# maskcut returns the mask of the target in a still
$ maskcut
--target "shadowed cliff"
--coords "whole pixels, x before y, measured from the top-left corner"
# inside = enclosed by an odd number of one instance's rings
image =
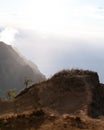
[[[9,89],[16,88],[16,90],[20,90],[24,88],[24,82],[25,78],[28,78],[32,80],[34,84],[35,83],[43,80],[45,80],[45,76],[41,73],[36,65],[26,59],[17,52],[13,47],[2,42],[0,42],[0,96],[4,96],[7,90]]]

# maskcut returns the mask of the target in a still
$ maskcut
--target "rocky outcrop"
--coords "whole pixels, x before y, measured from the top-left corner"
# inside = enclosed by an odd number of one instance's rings
[[[80,113],[82,110],[87,116],[91,117],[96,118],[101,116],[104,115],[104,85],[99,83],[99,78],[97,73],[95,72],[90,71],[86,70],[65,70],[55,74],[51,79],[42,82],[31,86],[20,92],[13,101],[5,102],[6,101],[1,101],[0,106],[1,104],[0,111],[0,115],[3,115],[3,113],[15,113],[22,113],[27,111],[31,111],[39,109],[43,109],[50,112],[60,114],[65,114]]]
[[[99,78],[97,73],[95,72],[90,71],[86,70],[65,70],[57,73],[50,79],[46,81],[39,84],[36,84],[32,86],[26,90],[22,91],[16,98],[16,100],[23,100],[21,99],[28,97],[28,98],[28,100],[32,101],[34,98],[35,93],[37,93],[38,101],[39,106],[46,109],[46,110],[53,111],[57,113],[63,114],[67,113],[69,114],[77,112],[84,111],[88,116],[93,117],[97,117],[103,115],[104,115],[104,85],[99,83]],[[30,95],[32,96],[28,96],[30,97],[27,96]]]

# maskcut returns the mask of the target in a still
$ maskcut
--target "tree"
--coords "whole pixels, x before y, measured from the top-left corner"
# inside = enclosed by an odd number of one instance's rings
[[[7,90],[7,98],[11,100],[12,99],[16,96],[16,90],[14,89],[11,89]]]
[[[25,86],[27,89],[28,85],[33,81],[31,79],[27,79],[27,77],[24,81]]]

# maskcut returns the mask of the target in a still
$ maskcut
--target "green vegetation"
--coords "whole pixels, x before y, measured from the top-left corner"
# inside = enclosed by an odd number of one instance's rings
[[[25,78],[24,83],[24,84],[27,89],[28,85],[33,81],[31,79],[27,78]]]
[[[7,99],[11,100],[12,99],[16,96],[16,90],[14,89],[9,89],[9,91],[8,89],[6,93],[7,95]]]

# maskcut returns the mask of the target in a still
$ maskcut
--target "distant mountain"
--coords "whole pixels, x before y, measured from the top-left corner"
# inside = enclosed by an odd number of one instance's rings
[[[17,90],[23,89],[24,87],[24,81],[27,77],[27,79],[31,79],[33,84],[34,83],[44,80],[45,80],[45,76],[41,73],[36,65],[30,61],[25,58],[11,46],[6,44],[2,42],[0,42],[0,96],[4,96],[7,90],[10,89],[15,88]]]

